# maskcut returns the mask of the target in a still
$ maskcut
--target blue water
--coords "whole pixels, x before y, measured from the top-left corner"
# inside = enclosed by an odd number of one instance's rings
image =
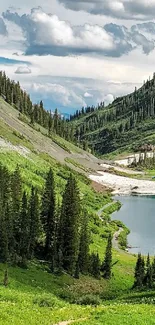
[[[114,199],[122,202],[122,208],[117,212],[113,213],[112,220],[120,220],[130,229],[130,233],[128,237],[128,244],[134,248],[128,250],[129,252],[136,253],[141,252],[142,254],[146,254],[150,253],[150,255],[155,255],[155,196],[125,196],[119,197],[115,196]]]

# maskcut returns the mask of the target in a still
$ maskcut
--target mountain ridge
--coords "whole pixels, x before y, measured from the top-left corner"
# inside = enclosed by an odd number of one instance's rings
[[[80,142],[87,141],[87,145],[98,154],[101,155],[108,154],[116,150],[124,151],[127,149],[131,151],[136,149],[136,147],[148,143],[155,144],[154,129],[155,131],[155,73],[152,79],[146,81],[138,90],[136,87],[134,92],[124,96],[115,99],[112,104],[109,104],[106,108],[102,102],[93,112],[81,111],[78,117],[71,117],[71,122],[76,129],[76,137]]]

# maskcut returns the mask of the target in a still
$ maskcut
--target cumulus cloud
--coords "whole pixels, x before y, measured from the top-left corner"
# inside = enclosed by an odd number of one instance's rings
[[[114,95],[112,94],[107,94],[104,98],[105,104],[107,105],[113,102],[114,100]]]
[[[85,98],[92,98],[94,96],[88,92],[85,92],[84,95]]]
[[[86,102],[83,100],[82,96],[76,94],[74,90],[72,88],[68,88],[60,84],[48,83],[44,84],[38,83],[33,83],[31,87],[31,91],[43,94],[44,99],[45,98],[48,97],[52,100],[64,106],[71,107],[79,107],[86,106]]]
[[[20,26],[23,31],[26,40],[27,46],[26,54],[38,54],[40,55],[51,54],[64,56],[73,53],[101,52],[108,51],[112,50],[115,46],[113,39],[110,34],[107,33],[104,28],[97,25],[86,24],[83,26],[72,27],[68,22],[60,20],[56,15],[47,14],[40,9],[33,9],[30,15],[25,14],[21,16],[17,13],[12,12],[8,10],[3,15],[4,18],[15,23]]]
[[[149,54],[155,47],[155,36],[145,35],[144,30],[138,26],[144,25],[142,24],[135,25],[130,28],[127,28],[124,26],[119,25],[111,23],[104,26],[105,30],[112,35],[115,40],[119,46],[118,48],[120,52],[120,54],[123,53],[123,48],[127,50],[126,51],[130,52],[130,51],[135,49],[140,46],[145,54]],[[155,23],[151,23],[154,24],[154,30],[155,28]]]
[[[24,38],[21,42],[23,42],[23,47],[26,55],[38,55],[42,56],[45,55],[64,56],[86,54],[95,54],[112,57],[120,57],[124,54],[128,54],[129,53],[137,48],[141,47],[145,54],[149,54],[155,47],[155,22],[133,25],[130,29],[124,26],[111,23],[104,26],[86,24],[82,26],[73,26],[68,22],[61,20],[55,15],[44,13],[40,7],[36,9],[32,9],[30,14],[19,15],[18,13],[9,11],[9,10],[2,14],[6,20],[19,26],[23,32]]]
[[[25,66],[20,66],[16,69],[15,74],[31,74],[31,69],[29,67]]]
[[[98,0],[80,0],[76,1],[74,0],[59,0],[60,3],[64,4],[64,6],[70,9],[78,11],[85,11],[93,14],[100,15],[105,15],[117,18],[128,19],[134,19],[143,20],[154,19],[155,5],[155,1],[153,0]]]

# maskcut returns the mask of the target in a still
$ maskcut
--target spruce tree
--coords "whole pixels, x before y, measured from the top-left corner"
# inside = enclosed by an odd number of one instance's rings
[[[62,207],[60,220],[59,233],[59,249],[62,253],[63,259],[63,268],[67,271],[72,275],[74,275],[79,252],[79,231],[81,212],[80,198],[79,191],[76,180],[71,174],[68,180],[63,197]]]
[[[30,220],[28,212],[28,205],[26,192],[24,191],[22,199],[22,205],[20,215],[20,222],[21,228],[20,226],[19,240],[20,254],[21,262],[22,266],[26,266],[27,261],[29,257],[29,250],[30,232]]]
[[[79,261],[79,258],[76,263],[75,271],[74,278],[79,279],[80,275]]]
[[[9,248],[11,248],[12,229],[12,221],[11,223],[12,216],[12,212],[11,208],[12,204],[11,192],[10,175],[7,169],[4,167],[0,165],[0,226],[1,224],[0,231],[0,258],[3,262],[7,262],[10,257],[10,253]]]
[[[101,267],[101,271],[103,272],[103,276],[105,279],[109,279],[111,278],[112,262],[112,237],[111,232],[108,237],[107,247],[106,248],[105,257],[103,263]]]
[[[52,169],[50,169],[48,174],[47,175],[44,193],[42,199],[42,209],[41,218],[43,226],[45,233],[45,255],[48,260],[51,261],[51,270],[55,270],[54,269],[56,254],[56,205],[55,190],[54,177]]]
[[[37,190],[34,189],[34,187],[32,187],[31,192],[31,194],[29,206],[29,217],[30,223],[29,242],[29,254],[30,258],[33,258],[37,242],[40,232],[40,215],[39,204],[39,200]]]
[[[78,257],[79,263],[79,268],[81,273],[86,274],[87,274],[89,266],[89,250],[90,238],[88,226],[88,217],[86,212],[83,212],[82,220],[81,225],[80,243],[79,252],[79,259]]]
[[[150,257],[148,253],[146,265],[146,272],[143,283],[147,288],[151,288],[152,286],[152,269],[150,261]]]
[[[95,278],[100,279],[100,271],[101,265],[98,253],[97,254],[93,253],[90,255],[89,270],[90,274],[95,277]]]
[[[135,278],[134,282],[134,286],[132,287],[136,287],[140,288],[142,287],[144,283],[145,273],[145,265],[144,260],[139,252],[137,259],[135,270],[135,274],[134,278]]]
[[[13,225],[14,239],[12,243],[12,248],[14,251],[14,255],[15,261],[19,254],[20,249],[19,245],[19,241],[20,223],[20,213],[22,198],[22,181],[19,167],[18,164],[11,178],[12,199],[12,207],[13,221]]]

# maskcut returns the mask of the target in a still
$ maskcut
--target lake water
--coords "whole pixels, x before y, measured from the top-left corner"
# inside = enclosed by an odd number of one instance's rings
[[[128,244],[134,248],[128,250],[129,252],[136,253],[141,252],[142,254],[146,254],[150,253],[150,255],[155,255],[155,196],[127,196],[121,197],[116,195],[113,199],[118,200],[122,203],[122,208],[117,212],[113,213],[112,220],[121,220],[130,230],[130,234],[128,237]]]

